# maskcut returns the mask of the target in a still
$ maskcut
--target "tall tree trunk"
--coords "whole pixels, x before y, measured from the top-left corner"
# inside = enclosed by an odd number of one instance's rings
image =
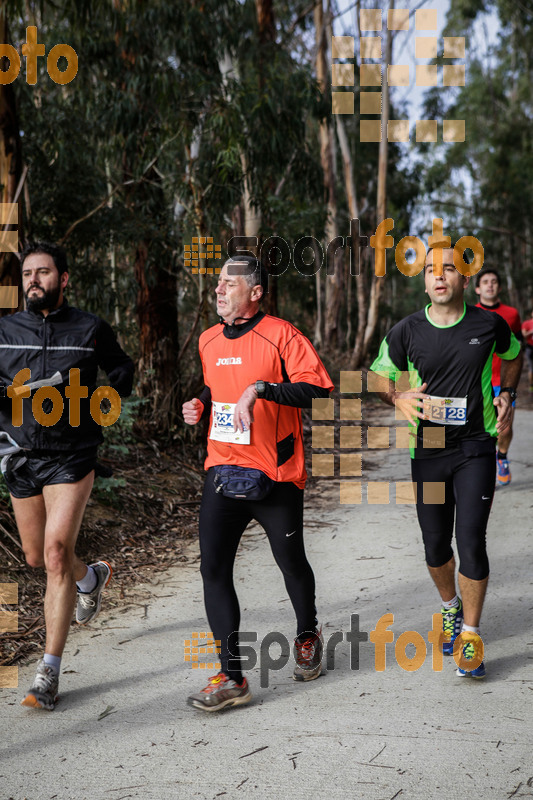
[[[313,341],[315,347],[321,347],[323,343],[323,325],[322,302],[322,283],[321,281],[322,269],[318,269],[315,276],[316,296],[316,313],[314,334]],[[313,246],[316,262],[320,264],[321,256],[317,242],[313,242]]]
[[[167,207],[159,173],[153,165],[143,176],[144,181],[132,183],[126,192],[126,203],[139,222],[139,231],[137,241],[131,243],[135,253],[134,262],[134,273],[138,288],[136,310],[140,338],[139,343],[140,356],[138,366],[139,373],[138,390],[139,396],[150,398],[151,420],[162,433],[168,432],[177,419],[177,408],[180,397],[180,366],[178,360],[178,329],[177,276],[173,268],[172,257],[166,243],[161,241],[158,222]],[[150,52],[139,53],[123,47],[121,30],[127,30],[127,21],[123,20],[115,35],[116,53],[123,67],[122,90],[126,88],[130,70],[140,56],[150,57]],[[139,151],[123,149],[122,162],[125,184],[135,176],[132,166],[139,157]],[[129,3],[113,0],[114,12],[127,15]],[[144,100],[139,92],[139,114],[145,115]]]
[[[273,0],[255,0],[258,32],[258,84],[259,96],[268,92],[265,77],[266,66],[277,47]],[[257,232],[246,233],[246,235],[258,236],[258,257],[260,257],[260,252],[264,237],[261,232],[263,217],[261,209],[251,206],[251,178],[248,174],[248,182],[245,182],[245,191],[244,196],[248,230]],[[262,306],[263,311],[274,316],[278,316],[278,285],[277,278],[271,278],[269,282],[269,290],[263,301]],[[272,181],[268,188],[271,194],[277,194],[277,189]],[[284,185],[280,182],[279,191]],[[266,220],[267,225],[273,221]]]
[[[22,214],[22,154],[14,89],[12,84],[0,85],[0,200],[1,204],[10,203],[18,203],[18,224],[0,224],[0,231],[17,230],[19,243],[23,243]],[[0,285],[18,287],[18,309],[22,308],[22,296],[19,258],[12,252],[0,252]],[[3,8],[0,12],[0,41],[6,43],[10,40],[7,22],[5,15],[7,9]],[[0,315],[11,314],[14,309],[0,307]],[[7,58],[2,58],[0,62],[7,62]],[[8,64],[1,63],[2,68]]]
[[[337,208],[335,188],[334,146],[331,125],[326,121],[321,121],[319,129],[320,145],[320,153],[325,193],[327,201],[327,216],[325,229],[326,247],[338,237],[337,219]],[[325,289],[325,339],[327,344],[332,347],[338,346],[340,338],[339,322],[341,302],[343,290],[343,248],[338,248],[329,267],[330,274],[326,274]],[[329,92],[329,73],[327,63],[326,23],[324,17],[323,0],[317,0],[314,9],[314,15],[316,50],[316,70],[317,82],[321,91],[326,96]]]
[[[273,42],[275,38],[275,29],[273,7],[273,0],[255,0],[260,45],[269,42]]]
[[[382,134],[379,149],[378,172],[377,207],[377,226],[386,218],[387,202],[386,186],[387,182],[387,168],[388,146],[387,130],[389,117],[389,90],[387,78],[387,65],[392,63],[392,56],[393,34],[389,28],[387,32],[386,56],[383,74],[383,89],[381,123]],[[373,271],[369,307],[360,362],[357,366],[365,359],[372,339],[377,327],[380,301],[383,291],[385,280],[385,276],[378,277]],[[394,9],[394,0],[390,0],[389,9]]]
[[[260,232],[262,218],[261,209],[255,206],[252,201],[253,189],[251,176],[248,165],[248,161],[245,153],[241,151],[241,165],[243,177],[243,190],[242,201],[244,212],[244,226],[245,236],[258,237]]]
[[[114,317],[115,326],[119,327],[121,322],[118,298],[117,272],[116,265],[116,249],[113,237],[113,233],[111,232],[108,251],[108,256],[110,261],[111,271],[111,285],[113,293]],[[109,197],[108,204],[108,208],[113,209],[113,202],[111,176],[110,164],[108,158],[105,158],[105,165],[107,191]]]
[[[136,311],[140,334],[140,350],[138,391],[141,396],[150,398],[153,418],[159,431],[167,431],[175,423],[179,396],[179,365],[177,361],[178,343],[177,288],[176,276],[169,262],[170,256],[167,250],[147,231],[137,245],[135,253],[135,276],[138,287]],[[150,194],[149,203],[146,197],[141,198],[137,195],[144,192],[142,186],[137,189],[133,201],[143,207],[148,215],[159,213],[164,206],[163,192],[157,185],[160,179],[154,169],[147,177],[146,191]]]
[[[343,161],[343,165],[345,188],[351,219],[359,219],[359,207],[354,177],[352,158],[342,116],[336,115],[336,128]],[[354,349],[350,363],[354,362],[362,348],[366,323],[367,299],[365,291],[364,270],[359,269],[355,276],[357,291],[357,328]],[[352,250],[356,257],[360,254],[359,225],[356,230],[351,231],[352,239]],[[347,305],[348,326],[347,324],[346,346],[349,347],[351,334],[351,314],[350,301]],[[351,274],[348,272],[349,290],[351,286]]]

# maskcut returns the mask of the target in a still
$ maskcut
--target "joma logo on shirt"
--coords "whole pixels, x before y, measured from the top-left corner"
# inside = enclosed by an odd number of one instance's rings
[[[215,366],[223,365],[221,366],[231,365],[242,364],[241,357],[228,357],[226,358],[219,358]]]

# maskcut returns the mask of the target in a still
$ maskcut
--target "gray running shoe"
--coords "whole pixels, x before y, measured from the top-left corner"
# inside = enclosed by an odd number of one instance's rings
[[[252,697],[245,677],[240,687],[235,681],[230,679],[225,673],[221,672],[210,678],[207,686],[198,693],[189,696],[187,701],[190,706],[206,711],[216,711],[228,707],[240,705],[248,703]]]
[[[77,596],[76,617],[77,624],[86,624],[94,619],[100,611],[102,593],[105,587],[109,584],[112,574],[112,568],[106,561],[99,561],[91,565],[97,575],[97,584],[93,591],[86,593],[78,592]]]
[[[28,707],[41,708],[52,711],[58,699],[58,673],[42,659],[38,664],[35,678],[27,696],[21,701],[21,705]]]
[[[295,639],[294,644],[294,655],[296,664],[293,674],[293,679],[297,681],[309,681],[318,678],[321,674],[321,666],[323,651],[323,638],[320,630],[303,641]]]

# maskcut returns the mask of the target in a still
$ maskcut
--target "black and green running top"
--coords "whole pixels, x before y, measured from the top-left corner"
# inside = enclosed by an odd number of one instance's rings
[[[414,387],[427,383],[426,394],[442,398],[466,398],[466,418],[464,424],[440,424],[427,420],[416,420],[416,447],[411,448],[412,458],[434,457],[457,447],[465,440],[491,443],[496,435],[496,419],[491,382],[493,352],[508,361],[518,357],[520,345],[502,316],[465,304],[464,312],[458,321],[449,326],[439,326],[430,319],[428,312],[430,305],[402,320],[393,327],[382,342],[378,356],[371,366],[372,370],[395,381],[404,373],[409,373],[409,386]],[[445,429],[445,449],[428,447],[432,437],[426,431],[426,447],[423,447],[423,428]]]

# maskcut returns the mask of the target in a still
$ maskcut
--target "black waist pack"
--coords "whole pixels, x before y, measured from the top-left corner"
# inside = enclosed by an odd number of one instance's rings
[[[272,489],[275,482],[268,477],[265,473],[257,469],[241,467],[234,465],[218,465],[214,468],[214,484],[216,492],[233,499],[259,500],[264,499]]]

